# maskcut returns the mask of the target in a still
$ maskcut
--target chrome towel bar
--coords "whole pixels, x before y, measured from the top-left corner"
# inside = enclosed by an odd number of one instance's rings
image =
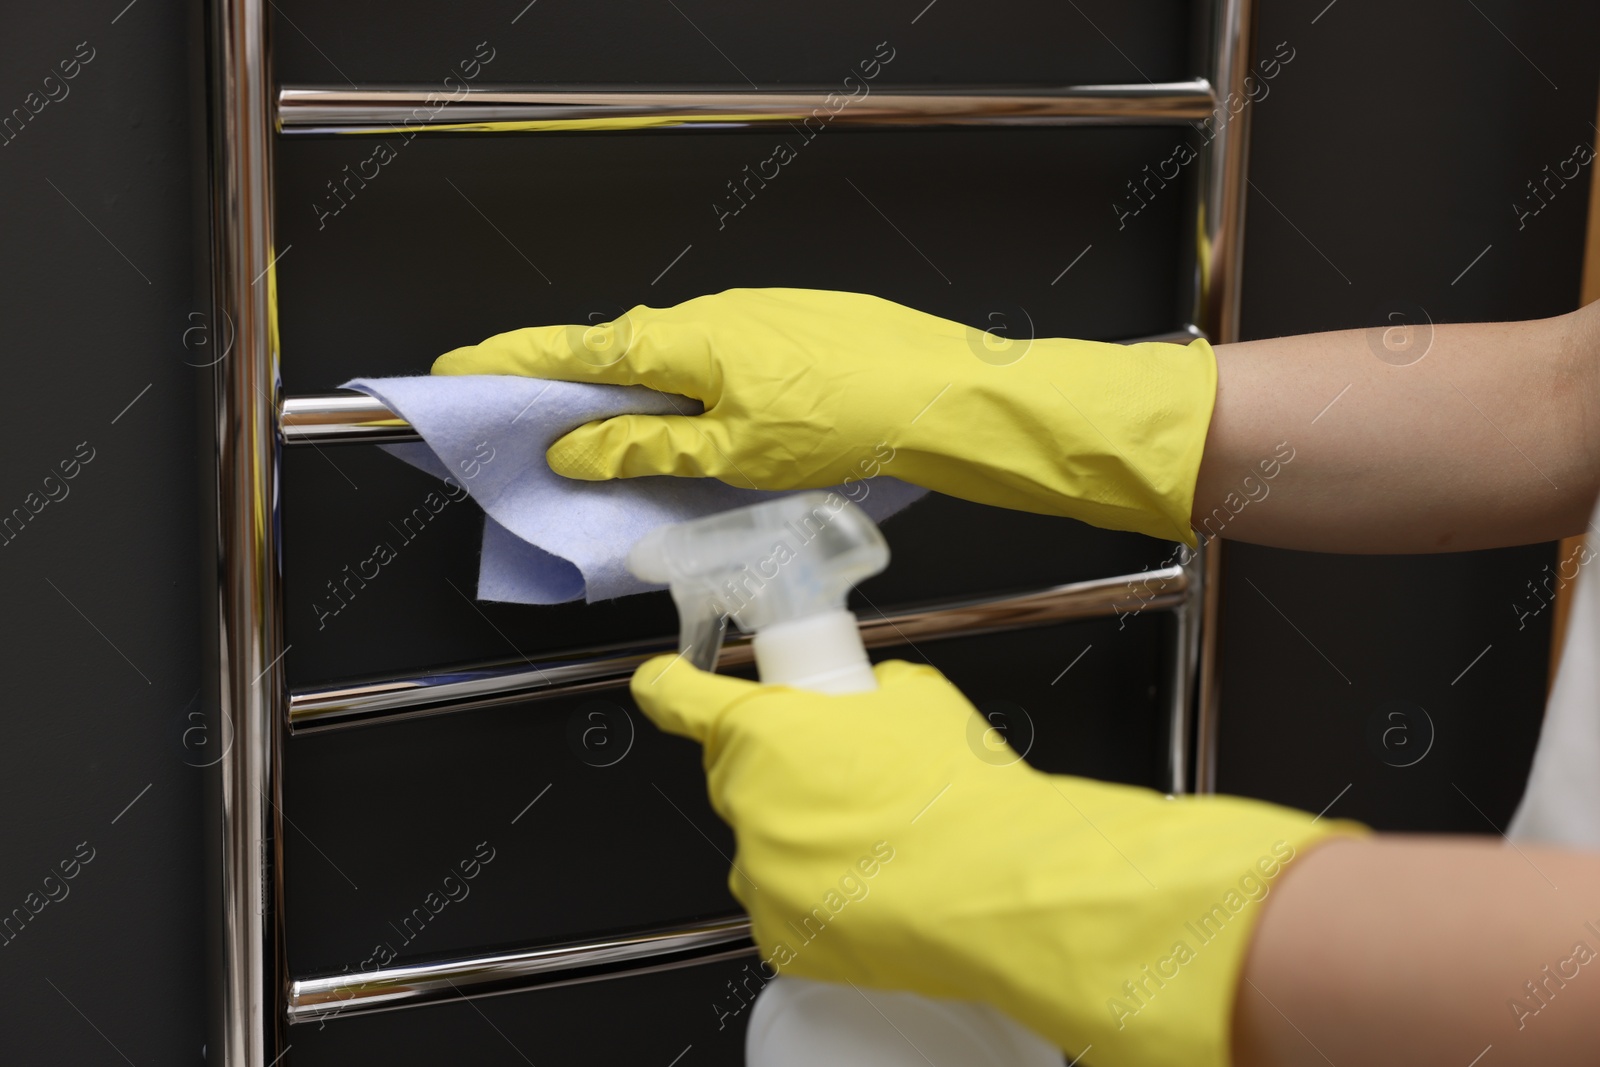
[[[349,443],[389,443],[419,440],[418,435],[404,420],[372,398],[360,393],[347,392],[286,397],[280,408],[280,426],[285,445]],[[1191,325],[1175,331],[1130,339],[1119,343],[1165,342],[1182,343],[1204,336],[1198,328]]]
[[[436,89],[393,87],[354,90],[288,86],[278,92],[277,123],[280,133],[390,135],[423,132],[632,132],[668,129],[696,131],[796,124],[820,120],[832,125],[885,129],[1007,125],[1168,124],[1207,119],[1218,105],[1209,81],[1197,79],[1170,83],[1071,86],[1022,92],[989,90],[912,91],[878,88],[858,98],[837,93],[744,91],[686,92],[507,90],[473,89],[452,97]]]
[[[296,733],[566,695],[624,684],[633,671],[649,657],[674,650],[671,638],[533,662],[522,660],[500,664],[487,664],[294,691],[288,701],[288,725]],[[1187,604],[1195,583],[1183,566],[1170,566],[1142,572],[1063,585],[1023,595],[969,600],[859,620],[862,637],[868,648],[907,646],[919,641],[971,636],[1116,615],[1179,609]],[[742,666],[754,661],[748,635],[730,634],[724,644],[719,666]]]
[[[314,1022],[339,1016],[414,1007],[458,999],[638,975],[732,958],[753,952],[749,920],[742,913],[685,926],[562,944],[294,980],[289,985],[285,1015],[289,1024]]]
[[[393,719],[618,684],[653,646],[603,650],[536,666],[477,665],[450,672],[290,693],[286,682],[279,509],[283,444],[415,439],[409,426],[362,395],[281,398],[274,246],[274,153],[281,138],[316,135],[754,130],[825,123],[867,130],[1214,123],[1196,157],[1180,320],[1195,323],[1217,342],[1236,341],[1250,110],[1242,108],[1251,58],[1254,0],[1207,0],[1196,7],[1198,78],[1147,85],[1088,85],[1033,89],[875,90],[836,108],[825,93],[568,91],[531,87],[470,91],[440,107],[438,93],[405,87],[347,90],[291,86],[275,92],[269,46],[270,0],[208,0],[213,321],[233,324],[232,357],[214,364],[208,416],[214,462],[207,543],[215,548],[205,709],[234,732],[208,783],[207,922],[213,993],[208,1007],[207,1058],[221,1067],[272,1067],[287,1053],[286,1023],[438,1002],[457,993],[482,995],[709,962],[749,952],[747,921],[733,915],[698,925],[338,976],[290,979],[284,925],[282,756],[290,731]],[[863,623],[870,643],[984,633],[1115,614],[1133,597],[1143,609],[1170,610],[1177,621],[1164,672],[1170,681],[1168,789],[1212,789],[1217,728],[1215,652],[1219,555],[1214,544],[1181,566],[973,603],[946,605]],[[749,651],[737,642],[727,652],[732,664]],[[1195,337],[1192,327],[1160,339]]]

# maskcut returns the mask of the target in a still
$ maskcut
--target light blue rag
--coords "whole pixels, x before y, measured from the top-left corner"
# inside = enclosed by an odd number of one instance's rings
[[[486,513],[477,596],[479,600],[549,605],[581,598],[591,602],[662,588],[636,579],[624,566],[627,552],[648,531],[785,494],[737,488],[710,478],[645,477],[599,482],[576,481],[554,474],[544,453],[555,440],[585,423],[621,414],[699,414],[698,403],[646,388],[492,375],[488,376],[427,376],[353,380],[342,386],[369,394],[412,425],[424,441],[383,447],[413,466],[467,490]],[[849,496],[879,523],[923,495],[925,490],[885,476],[851,486]]]

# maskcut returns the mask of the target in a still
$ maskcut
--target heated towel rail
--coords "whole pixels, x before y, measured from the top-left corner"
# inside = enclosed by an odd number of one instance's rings
[[[305,134],[383,135],[399,125],[441,137],[463,131],[533,137],[547,131],[755,129],[809,114],[822,94],[770,93],[475,91],[439,112],[418,107],[427,93],[406,87],[348,90],[289,87],[273,93],[268,40],[269,0],[209,0],[213,321],[234,324],[233,349],[213,370],[215,628],[211,660],[210,710],[231,729],[232,743],[214,772],[208,809],[209,942],[212,973],[208,1059],[225,1067],[270,1067],[284,1054],[288,1024],[702,963],[751,951],[742,915],[642,933],[326,977],[288,975],[283,924],[282,754],[289,733],[382,722],[620,684],[636,664],[661,646],[611,648],[531,666],[480,665],[353,686],[290,691],[285,681],[278,507],[281,448],[293,444],[406,439],[410,428],[364,396],[283,397],[281,387],[274,285],[273,160],[276,139]],[[1249,111],[1222,110],[1244,94],[1253,23],[1253,0],[1203,1],[1200,77],[1173,84],[1077,86],[1037,91],[874,92],[870,102],[838,114],[834,122],[877,128],[1196,123],[1219,117],[1196,168],[1198,226],[1180,335],[1236,340]],[[1214,543],[1184,565],[1041,590],[1029,595],[939,605],[861,625],[869,645],[964,635],[1110,615],[1126,604],[1129,582],[1142,585],[1141,608],[1174,612],[1176,636],[1169,656],[1171,741],[1166,763],[1170,791],[1211,790],[1214,779],[1217,689],[1214,661],[1219,557]],[[728,645],[728,662],[748,660],[748,647],[737,639]]]

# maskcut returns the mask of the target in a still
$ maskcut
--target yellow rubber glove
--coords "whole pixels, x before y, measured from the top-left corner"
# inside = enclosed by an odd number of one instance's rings
[[[631,689],[640,707],[661,728],[702,742],[711,803],[737,835],[730,888],[749,913],[763,961],[782,974],[989,1003],[1062,1047],[1100,1067],[1221,1067],[1229,1062],[1231,1006],[1251,931],[1276,880],[1314,843],[1331,835],[1361,833],[1365,828],[1251,800],[1215,796],[1169,799],[1151,790],[1038,772],[1022,762],[953,686],[931,667],[892,661],[876,666],[877,692],[828,696],[701,672],[678,657],[657,657],[636,671]]]
[[[738,486],[768,489],[820,488],[881,472],[964,499],[1195,543],[1188,517],[1215,397],[1216,359],[1206,342],[1122,345],[1062,339],[1010,340],[863,294],[794,289],[735,289],[660,309],[638,306],[607,325],[534,327],[508,332],[440,356],[432,370],[440,374],[512,374],[565,380],[639,384],[701,401],[704,415],[623,415],[582,427],[557,441],[547,452],[552,468],[568,477],[591,480],[648,475],[710,476]]]

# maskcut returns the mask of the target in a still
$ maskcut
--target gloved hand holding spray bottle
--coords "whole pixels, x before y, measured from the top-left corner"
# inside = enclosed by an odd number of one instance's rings
[[[838,494],[806,492],[652,531],[631,550],[627,566],[640,579],[669,585],[680,615],[680,655],[702,671],[715,668],[728,619],[750,633],[761,682],[830,694],[858,693],[878,687],[853,614],[844,606],[851,587],[888,566],[889,548],[872,520]],[[940,1067],[1061,1067],[1062,1055],[1054,1046],[988,1005],[783,977],[770,980],[757,999],[747,1034],[746,1061],[750,1067],[794,1067],[823,1063],[845,1067],[918,1067],[928,1062],[923,1049],[936,1050]]]

